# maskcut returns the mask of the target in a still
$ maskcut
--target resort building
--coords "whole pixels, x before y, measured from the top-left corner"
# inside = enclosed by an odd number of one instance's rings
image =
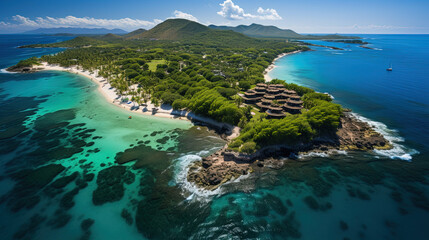
[[[286,113],[297,114],[301,112],[303,102],[301,101],[300,97],[296,92],[292,90],[286,89],[284,85],[280,84],[272,84],[258,83],[255,88],[249,90],[242,95],[245,103],[254,105],[259,108],[261,112],[267,113],[267,118],[282,118],[286,116]]]

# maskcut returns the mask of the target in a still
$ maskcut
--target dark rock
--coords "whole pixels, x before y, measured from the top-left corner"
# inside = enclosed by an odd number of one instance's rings
[[[125,219],[125,220],[128,225],[132,225],[133,221],[133,219],[129,211],[125,209],[123,209],[121,213],[121,217]]]
[[[348,230],[348,224],[342,220],[340,222],[340,229],[344,231]]]
[[[49,185],[51,186],[58,189],[59,188],[63,188],[68,184],[74,180],[79,174],[78,172],[75,172],[71,174],[71,175],[59,178],[56,180],[51,184]]]
[[[299,227],[300,227],[299,223],[295,220],[295,214],[293,213],[283,221],[283,231],[286,233],[284,234],[286,238],[290,237],[295,238],[301,238],[301,234],[302,235],[299,231]]]
[[[212,165],[212,161],[208,160],[210,159],[204,158],[202,160],[202,165],[204,168],[208,168]]]
[[[18,172],[11,175],[11,178],[17,182],[13,189],[5,195],[8,201],[8,204],[13,212],[19,211],[22,207],[30,208],[34,207],[40,200],[40,197],[36,194],[50,182],[60,173],[65,169],[62,165],[56,164],[51,164],[35,169],[29,169]]]
[[[87,173],[89,174],[84,174],[83,177],[84,181],[89,182],[90,182],[94,179],[95,175],[94,173]]]
[[[155,141],[159,143],[161,144],[164,144],[171,138],[167,136],[162,137],[164,138],[158,139]]]
[[[72,216],[63,211],[59,210],[57,211],[56,211],[53,217],[53,218],[48,221],[48,225],[55,229],[61,228],[68,224],[69,221],[71,220]]]
[[[70,191],[65,194],[64,195],[61,199],[60,202],[60,207],[61,207],[66,210],[67,210],[73,207],[75,203],[74,202],[73,200],[76,194],[77,195],[79,192],[79,188],[77,187]]]
[[[308,207],[314,210],[319,210],[320,206],[316,199],[315,198],[311,196],[308,196],[304,198],[304,202],[306,203]]]
[[[271,194],[267,194],[264,198],[264,204],[268,205],[272,209],[277,213],[281,215],[286,215],[286,214],[288,210],[286,206],[284,206],[284,205],[280,198],[277,197]]]
[[[78,178],[75,182],[77,186],[79,189],[83,189],[87,187],[88,185],[88,184],[84,179],[80,178]]]
[[[124,192],[124,188],[123,183],[131,184],[134,180],[135,176],[132,172],[127,171],[125,166],[113,166],[108,168],[104,169],[98,173],[97,180],[97,189],[93,193],[93,201],[94,205],[99,205],[103,204],[107,202],[113,202],[118,201],[123,198]]]
[[[93,219],[89,218],[86,219],[81,222],[81,229],[86,232],[87,230],[88,232],[90,228],[94,223],[95,221]]]
[[[23,238],[32,239],[32,237],[37,230],[40,224],[42,224],[46,219],[47,218],[38,214],[34,214],[29,220],[29,221],[22,225],[21,225],[19,229],[13,236],[14,239],[21,239]]]

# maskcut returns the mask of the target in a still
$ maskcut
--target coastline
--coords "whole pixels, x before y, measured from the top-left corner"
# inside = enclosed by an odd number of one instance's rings
[[[150,101],[146,104],[147,106],[142,109],[140,105],[138,109],[136,109],[137,105],[133,103],[127,104],[127,102],[122,102],[120,98],[126,98],[131,99],[131,95],[124,95],[122,96],[116,93],[116,89],[112,87],[106,79],[98,76],[98,71],[90,72],[86,70],[79,69],[76,67],[63,67],[56,65],[52,65],[42,61],[42,65],[36,66],[35,71],[58,71],[67,72],[85,77],[89,79],[98,86],[97,89],[107,101],[111,104],[129,111],[133,113],[141,114],[151,116],[167,118],[181,120],[202,122],[225,132],[226,132],[226,136],[220,136],[229,141],[238,136],[240,130],[237,126],[233,126],[229,124],[218,122],[207,117],[197,115],[188,111],[173,110],[172,106],[166,105],[162,105],[156,108]]]
[[[302,50],[298,50],[296,51],[285,53],[279,54],[272,62],[264,71],[264,76],[265,82],[270,82],[272,79],[269,75],[270,72],[276,67],[275,62],[281,58],[286,56],[289,55],[296,54],[302,52]]]

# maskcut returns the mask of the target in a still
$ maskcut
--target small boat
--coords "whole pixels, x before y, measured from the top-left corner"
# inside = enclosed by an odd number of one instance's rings
[[[128,119],[132,119],[132,116],[129,116]]]
[[[390,66],[385,70],[388,71],[393,71],[392,64],[390,64]]]

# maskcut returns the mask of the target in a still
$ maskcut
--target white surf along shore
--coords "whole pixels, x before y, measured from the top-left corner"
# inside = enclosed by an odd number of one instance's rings
[[[296,51],[285,53],[283,53],[277,56],[272,62],[264,71],[264,76],[265,82],[269,82],[273,79],[269,76],[269,74],[276,66],[275,64],[277,60],[288,55],[294,54],[302,52],[301,50],[296,50]]]
[[[157,107],[149,101],[143,106],[139,106],[137,103],[130,101],[125,102],[121,99],[131,99],[132,95],[119,95],[117,92],[105,78],[98,76],[98,70],[96,70],[92,73],[86,70],[81,69],[76,66],[70,67],[63,67],[42,62],[42,65],[35,67],[43,71],[62,71],[80,75],[88,78],[98,85],[98,90],[108,102],[118,107],[125,109],[134,113],[166,118],[191,121],[194,120],[202,122],[220,129],[224,128],[229,129],[231,133],[227,137],[228,140],[238,137],[240,129],[238,127],[225,123],[218,122],[208,117],[200,116],[188,111],[182,110],[174,110],[170,105],[164,104],[158,107]],[[136,84],[130,87],[137,87]]]

